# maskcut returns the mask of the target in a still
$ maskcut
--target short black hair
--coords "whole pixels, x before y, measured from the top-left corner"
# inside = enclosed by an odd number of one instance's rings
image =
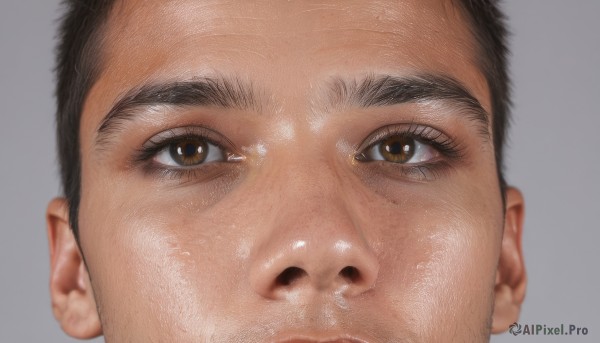
[[[101,56],[103,35],[108,17],[117,0],[63,0],[64,12],[60,24],[56,54],[56,94],[57,102],[56,123],[58,152],[63,193],[68,202],[70,223],[76,239],[79,240],[78,214],[81,188],[80,122],[85,98],[96,80],[102,68]],[[503,202],[506,185],[503,175],[503,149],[510,116],[510,85],[508,73],[508,53],[506,20],[497,0],[459,0],[458,5],[469,22],[468,25],[475,40],[479,65],[486,79],[491,94],[492,110],[492,131],[496,162]]]

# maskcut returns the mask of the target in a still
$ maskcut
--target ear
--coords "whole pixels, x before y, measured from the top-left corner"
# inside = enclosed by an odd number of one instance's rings
[[[492,325],[492,333],[500,333],[506,331],[512,323],[517,322],[520,312],[521,305],[524,299],[527,282],[522,249],[522,237],[524,213],[524,200],[520,190],[510,187],[506,191],[506,206],[504,230],[500,258],[496,276],[495,293],[495,300]]]
[[[50,290],[54,315],[64,332],[73,337],[83,339],[96,337],[102,333],[100,322],[88,274],[77,243],[69,225],[68,204],[64,198],[55,198],[48,205],[46,216],[51,265],[50,278]]]

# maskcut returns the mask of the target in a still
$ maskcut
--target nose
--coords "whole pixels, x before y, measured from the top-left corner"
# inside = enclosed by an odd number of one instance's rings
[[[360,228],[339,200],[330,199],[326,201],[321,197],[314,197],[304,202],[292,201],[280,207],[268,235],[258,246],[250,268],[250,282],[255,291],[263,297],[271,299],[285,299],[294,293],[296,297],[309,296],[315,292],[328,292],[332,294],[340,294],[347,298],[358,296],[373,288],[378,277],[379,265],[375,252],[371,249]]]

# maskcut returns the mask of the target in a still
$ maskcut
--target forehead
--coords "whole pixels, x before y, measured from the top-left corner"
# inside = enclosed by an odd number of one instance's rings
[[[247,79],[281,96],[302,94],[328,76],[366,73],[391,72],[395,74],[428,73],[450,75],[465,84],[489,113],[490,108],[486,83],[478,67],[471,36],[464,17],[457,4],[449,0],[357,1],[272,1],[124,0],[116,3],[108,20],[102,46],[102,71],[98,81],[90,93],[84,112],[93,104],[95,112],[106,113],[119,95],[140,84],[163,79],[186,78],[216,73],[227,73]]]

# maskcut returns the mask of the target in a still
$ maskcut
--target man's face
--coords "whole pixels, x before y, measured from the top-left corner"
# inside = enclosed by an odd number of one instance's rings
[[[504,215],[491,134],[491,100],[465,16],[449,1],[195,1],[123,1],[116,4],[103,32],[101,73],[85,101],[81,127],[82,189],[79,217],[81,247],[107,342],[267,342],[290,339],[330,340],[349,337],[372,342],[472,342],[489,340],[499,261],[503,252]]]

